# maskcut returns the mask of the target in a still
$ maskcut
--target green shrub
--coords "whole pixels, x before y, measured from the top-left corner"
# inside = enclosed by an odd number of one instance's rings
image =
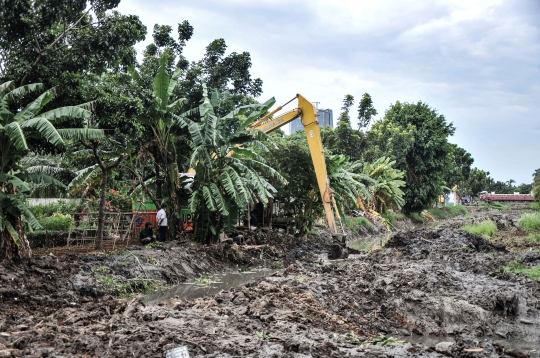
[[[389,211],[380,215],[389,222],[392,223],[396,221],[397,220],[397,216],[393,211]]]
[[[410,212],[409,218],[414,222],[419,223],[423,223],[424,221],[424,220],[420,215],[419,213],[413,213],[415,212],[411,213]]]
[[[39,222],[43,228],[43,230],[58,231],[65,231],[69,230],[72,218],[71,215],[56,213],[50,217],[44,218],[39,219]]]
[[[492,208],[503,210],[505,210],[509,208],[509,206],[499,202],[491,202],[493,203],[489,204]]]
[[[69,214],[73,213],[78,212],[77,208],[80,204],[76,202],[67,202],[63,200],[59,200],[58,202],[41,205],[37,205],[29,208],[34,215],[37,219],[50,217],[57,213],[64,214]]]
[[[438,219],[443,219],[447,217],[448,216],[447,211],[437,207],[436,207],[428,210],[429,213],[434,217]]]
[[[486,220],[482,222],[477,224],[466,225],[462,227],[462,230],[466,231],[474,235],[481,236],[484,238],[488,239],[494,234],[498,231],[496,224],[490,220]]]
[[[526,231],[540,231],[540,213],[526,213],[521,216],[521,217],[519,221],[519,227]]]
[[[529,208],[533,210],[537,210],[540,211],[540,204],[539,202],[535,202],[531,204]]]
[[[450,207],[449,210],[451,216],[455,216],[467,214],[468,211],[466,207],[462,205],[458,205],[456,206]]]
[[[354,232],[358,232],[361,226],[362,227],[367,227],[367,228],[371,227],[371,223],[368,219],[364,217],[359,217],[353,218],[346,216],[343,219],[343,223],[345,227]]]

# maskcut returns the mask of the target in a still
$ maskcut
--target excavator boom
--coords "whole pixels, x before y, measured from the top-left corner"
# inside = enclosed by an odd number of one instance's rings
[[[253,123],[250,127],[251,130],[260,130],[266,133],[271,132],[289,123],[297,118],[301,118],[304,128],[315,171],[316,176],[328,226],[334,236],[344,236],[343,228],[340,221],[339,229],[336,223],[335,214],[340,220],[338,211],[333,198],[333,191],[330,186],[330,182],[327,173],[323,147],[321,138],[317,112],[315,106],[299,93],[295,98],[298,99],[298,108],[293,110],[271,118],[269,118],[284,107],[282,105],[259,120]]]

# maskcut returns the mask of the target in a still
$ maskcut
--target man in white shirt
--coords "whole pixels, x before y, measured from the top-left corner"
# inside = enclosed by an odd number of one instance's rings
[[[159,241],[163,242],[166,241],[167,227],[167,221],[166,206],[163,202],[163,204],[161,204],[161,209],[157,212],[156,219],[159,226]]]

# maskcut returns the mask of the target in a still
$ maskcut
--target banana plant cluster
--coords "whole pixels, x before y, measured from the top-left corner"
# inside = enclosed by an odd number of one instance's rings
[[[401,180],[404,176],[404,172],[393,167],[396,162],[388,157],[382,157],[371,163],[365,163],[363,167],[363,173],[371,178],[372,182],[369,188],[372,197],[367,197],[370,208],[380,213],[384,213],[391,208],[401,209],[405,203],[404,194],[401,188],[405,186],[405,181]]]
[[[190,160],[190,166],[195,169],[196,173],[193,183],[193,192],[189,200],[190,211],[194,214],[194,235],[199,241],[215,242],[222,231],[229,232],[235,227],[239,211],[244,211],[250,203],[262,202],[266,204],[276,190],[267,180],[272,177],[281,182],[286,181],[278,172],[266,164],[262,156],[257,153],[254,148],[268,151],[266,145],[267,135],[260,131],[249,131],[249,125],[266,113],[275,102],[273,98],[265,103],[243,106],[220,118],[216,113],[218,108],[226,99],[227,94],[222,94],[215,90],[209,98],[207,87],[203,84],[203,100],[198,109],[198,122],[187,117],[178,118],[189,129],[192,153]]]
[[[54,89],[47,90],[26,105],[21,104],[33,93],[43,90],[43,84],[31,84],[15,88],[14,83],[10,81],[0,85],[0,230],[1,234],[0,243],[0,257],[30,257],[30,249],[24,234],[25,229],[32,231],[41,227],[25,203],[25,197],[31,190],[29,183],[42,183],[51,184],[63,187],[62,183],[47,174],[45,168],[29,170],[20,164],[22,160],[32,149],[31,141],[45,141],[54,146],[63,146],[66,139],[103,138],[103,131],[84,128],[56,129],[56,125],[67,119],[80,118],[83,122],[92,115],[89,110],[80,106],[74,106],[64,107],[42,111],[55,96]]]

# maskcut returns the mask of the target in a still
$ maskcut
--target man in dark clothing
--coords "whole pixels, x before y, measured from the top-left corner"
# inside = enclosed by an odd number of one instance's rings
[[[151,225],[151,223],[146,223],[145,227],[140,233],[140,241],[142,245],[146,245],[152,242],[156,239],[154,235],[153,236],[153,231]]]

